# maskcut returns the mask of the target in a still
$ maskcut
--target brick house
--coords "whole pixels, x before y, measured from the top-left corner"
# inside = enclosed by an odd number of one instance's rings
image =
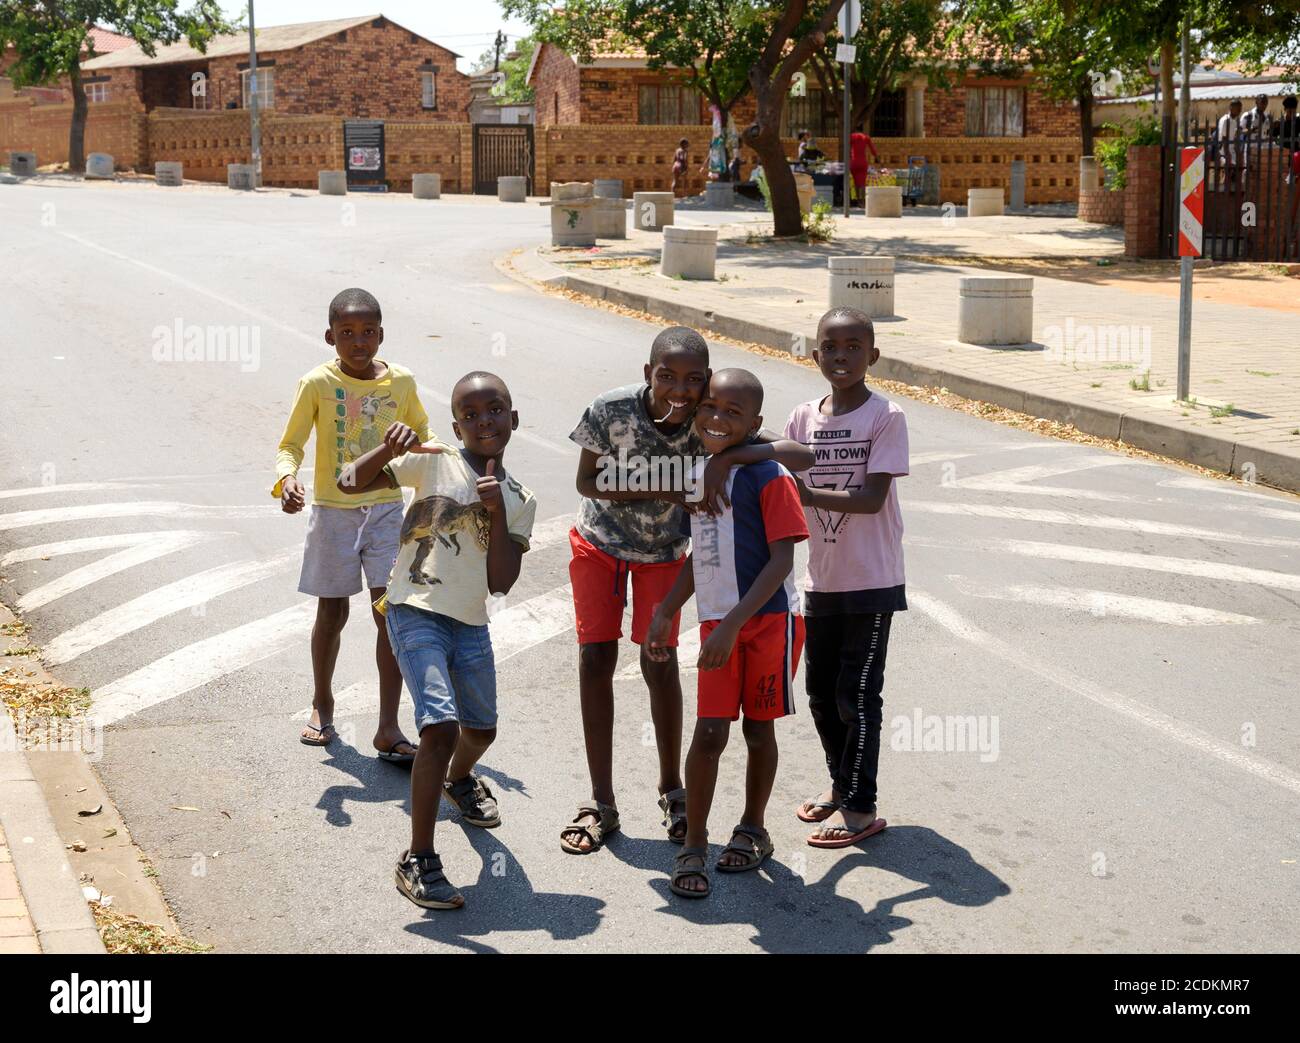
[[[708,105],[673,69],[651,70],[644,53],[631,50],[602,52],[583,64],[553,44],[543,43],[535,49],[526,80],[535,92],[537,125],[689,125],[709,123]],[[874,137],[1077,137],[1078,119],[1074,104],[1050,101],[1034,86],[1031,72],[1020,78],[995,77],[970,72],[946,90],[928,87],[923,76],[886,95],[877,111],[872,132]],[[825,99],[815,74],[809,69],[805,95],[787,98],[783,136],[793,136],[806,127],[817,137],[837,138],[839,131],[839,98]],[[732,112],[738,127],[754,116],[754,97],[747,93]]]
[[[8,45],[0,56],[0,100],[15,97],[29,97],[39,104],[55,104],[72,100],[71,88],[66,77],[53,84],[15,89],[11,80],[4,73],[17,60],[14,45]],[[83,63],[90,56],[99,56],[134,46],[134,40],[130,37],[97,27],[92,27],[88,32],[91,48],[83,52]],[[88,102],[104,100],[88,89]]]
[[[381,15],[258,28],[258,98],[263,109],[296,114],[332,113],[358,117],[465,122],[470,98],[469,77],[455,69],[456,53],[400,26]],[[249,106],[249,61],[247,32],[214,37],[203,54],[183,42],[159,47],[152,58],[135,45],[86,61],[82,66],[86,86],[104,100],[127,101],[140,111],[170,108],[222,110]]]

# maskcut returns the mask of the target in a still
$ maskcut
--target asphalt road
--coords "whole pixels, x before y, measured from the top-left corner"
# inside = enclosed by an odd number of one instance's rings
[[[10,335],[1,348],[4,452],[0,460],[0,594],[24,613],[60,677],[91,688],[109,726],[100,771],[188,933],[225,951],[1294,951],[1300,944],[1300,731],[1295,712],[1300,646],[1300,501],[1013,430],[907,400],[914,473],[901,482],[912,610],[895,621],[887,678],[880,809],[891,828],[855,850],[807,849],[792,807],[823,784],[820,751],[806,710],[778,727],[783,759],[769,818],[777,853],[762,873],[717,878],[711,900],[687,903],[667,891],[672,848],[658,825],[647,699],[629,644],[620,666],[615,756],[624,834],[594,857],[563,855],[556,834],[586,792],[564,534],[577,502],[569,429],[595,393],[639,378],[654,328],[536,292],[499,274],[493,259],[544,236],[546,211],[480,200],[247,195],[211,190],[25,184],[0,188],[0,280]],[[462,912],[421,914],[394,891],[391,867],[407,836],[407,774],[370,756],[375,694],[371,625],[357,598],[336,675],[344,742],[324,752],[296,742],[311,686],[307,642],[313,604],[295,592],[306,515],[285,517],[268,495],[275,449],[297,378],[332,353],[322,339],[329,297],[352,283],[372,289],[385,307],[385,356],[415,370],[436,429],[448,434],[446,394],[461,372],[488,367],[509,381],[522,421],[507,462],[539,496],[538,541],[493,633],[500,657],[501,737],[485,762],[506,820],[496,832],[439,824],[444,863],[469,903]],[[157,361],[158,326],[256,328],[259,364]],[[751,367],[767,386],[769,423],[824,390],[815,371],[719,344],[713,364]],[[719,844],[740,810],[743,743],[726,753],[711,830]],[[925,748],[931,717],[975,720],[980,749]],[[920,718],[922,735],[910,749],[905,722]],[[689,732],[695,675],[685,674]]]

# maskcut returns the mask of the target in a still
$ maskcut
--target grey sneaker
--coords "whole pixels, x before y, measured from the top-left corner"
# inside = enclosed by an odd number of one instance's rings
[[[464,906],[464,898],[448,880],[443,872],[440,857],[435,854],[412,855],[409,851],[403,851],[394,875],[398,890],[417,906],[429,909],[456,909]]]

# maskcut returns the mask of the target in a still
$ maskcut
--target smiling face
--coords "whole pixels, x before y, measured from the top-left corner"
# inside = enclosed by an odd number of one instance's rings
[[[879,353],[874,344],[874,332],[871,326],[848,316],[834,316],[823,321],[818,330],[818,343],[813,352],[813,357],[825,379],[835,388],[842,390],[862,383],[868,368],[878,360]]]
[[[687,421],[698,404],[709,380],[710,371],[704,358],[688,348],[670,348],[662,353],[655,363],[645,365],[645,378],[650,388],[650,414],[656,423],[678,425]]]
[[[695,414],[694,427],[706,451],[712,455],[745,442],[761,428],[762,388],[751,374],[738,370],[722,370],[712,376]]]
[[[463,378],[455,387],[452,396],[453,431],[470,452],[484,458],[500,456],[509,441],[512,431],[518,427],[518,413],[513,410],[509,392],[500,379],[490,375],[479,375]]]
[[[325,337],[326,341],[335,348],[342,370],[352,376],[366,379],[370,374],[371,364],[383,341],[383,331],[379,315],[368,309],[353,308],[342,310],[332,318]]]

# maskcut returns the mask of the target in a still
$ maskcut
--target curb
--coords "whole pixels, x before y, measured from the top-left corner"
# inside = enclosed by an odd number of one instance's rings
[[[882,357],[875,370],[880,377],[912,385],[943,387],[959,396],[986,402],[1056,422],[1074,425],[1079,431],[1240,478],[1250,474],[1251,481],[1293,493],[1300,493],[1300,457],[1208,434],[1104,406],[1003,385],[961,373],[890,357]],[[816,339],[810,333],[775,327],[641,293],[622,290],[568,272],[529,249],[514,257],[515,267],[527,280],[579,293],[674,322],[789,353],[796,338]]]
[[[31,770],[26,754],[19,747],[13,726],[6,711],[0,713],[0,757],[0,824],[6,834],[16,876],[43,954],[105,954],[105,950],[79,882],[67,858],[64,843],[56,829],[43,792]]]

